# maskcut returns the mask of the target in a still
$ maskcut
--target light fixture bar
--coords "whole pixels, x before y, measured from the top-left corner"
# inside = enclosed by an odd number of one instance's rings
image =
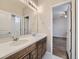
[[[20,1],[32,9],[33,11],[37,11],[38,8],[35,3],[31,0],[20,0]]]

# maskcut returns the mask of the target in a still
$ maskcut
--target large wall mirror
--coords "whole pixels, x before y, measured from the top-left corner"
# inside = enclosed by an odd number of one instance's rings
[[[0,38],[9,37],[14,36],[18,36],[25,35],[29,34],[33,32],[37,32],[37,12],[34,11],[26,5],[22,3],[18,0],[0,0]],[[34,0],[35,4],[37,1],[35,2]]]

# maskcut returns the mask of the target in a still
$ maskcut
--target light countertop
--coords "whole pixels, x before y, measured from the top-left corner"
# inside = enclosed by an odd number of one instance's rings
[[[47,36],[48,35],[41,33],[39,33],[34,36],[31,35],[33,34],[21,36],[19,40],[17,41],[12,41],[12,40],[4,42],[5,43],[0,43],[0,59],[4,59],[9,56],[27,47],[38,41]],[[0,40],[0,42],[1,42],[1,41]]]

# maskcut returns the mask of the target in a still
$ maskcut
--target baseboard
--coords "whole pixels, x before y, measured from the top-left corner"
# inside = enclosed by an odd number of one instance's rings
[[[69,57],[67,52],[66,50],[67,59],[69,59]]]
[[[59,37],[53,36],[53,38],[55,38],[66,39],[66,37]]]

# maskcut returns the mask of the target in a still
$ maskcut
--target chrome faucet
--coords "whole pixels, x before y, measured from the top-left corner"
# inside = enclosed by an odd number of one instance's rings
[[[13,41],[18,41],[20,39],[14,35],[15,36],[12,36]]]

